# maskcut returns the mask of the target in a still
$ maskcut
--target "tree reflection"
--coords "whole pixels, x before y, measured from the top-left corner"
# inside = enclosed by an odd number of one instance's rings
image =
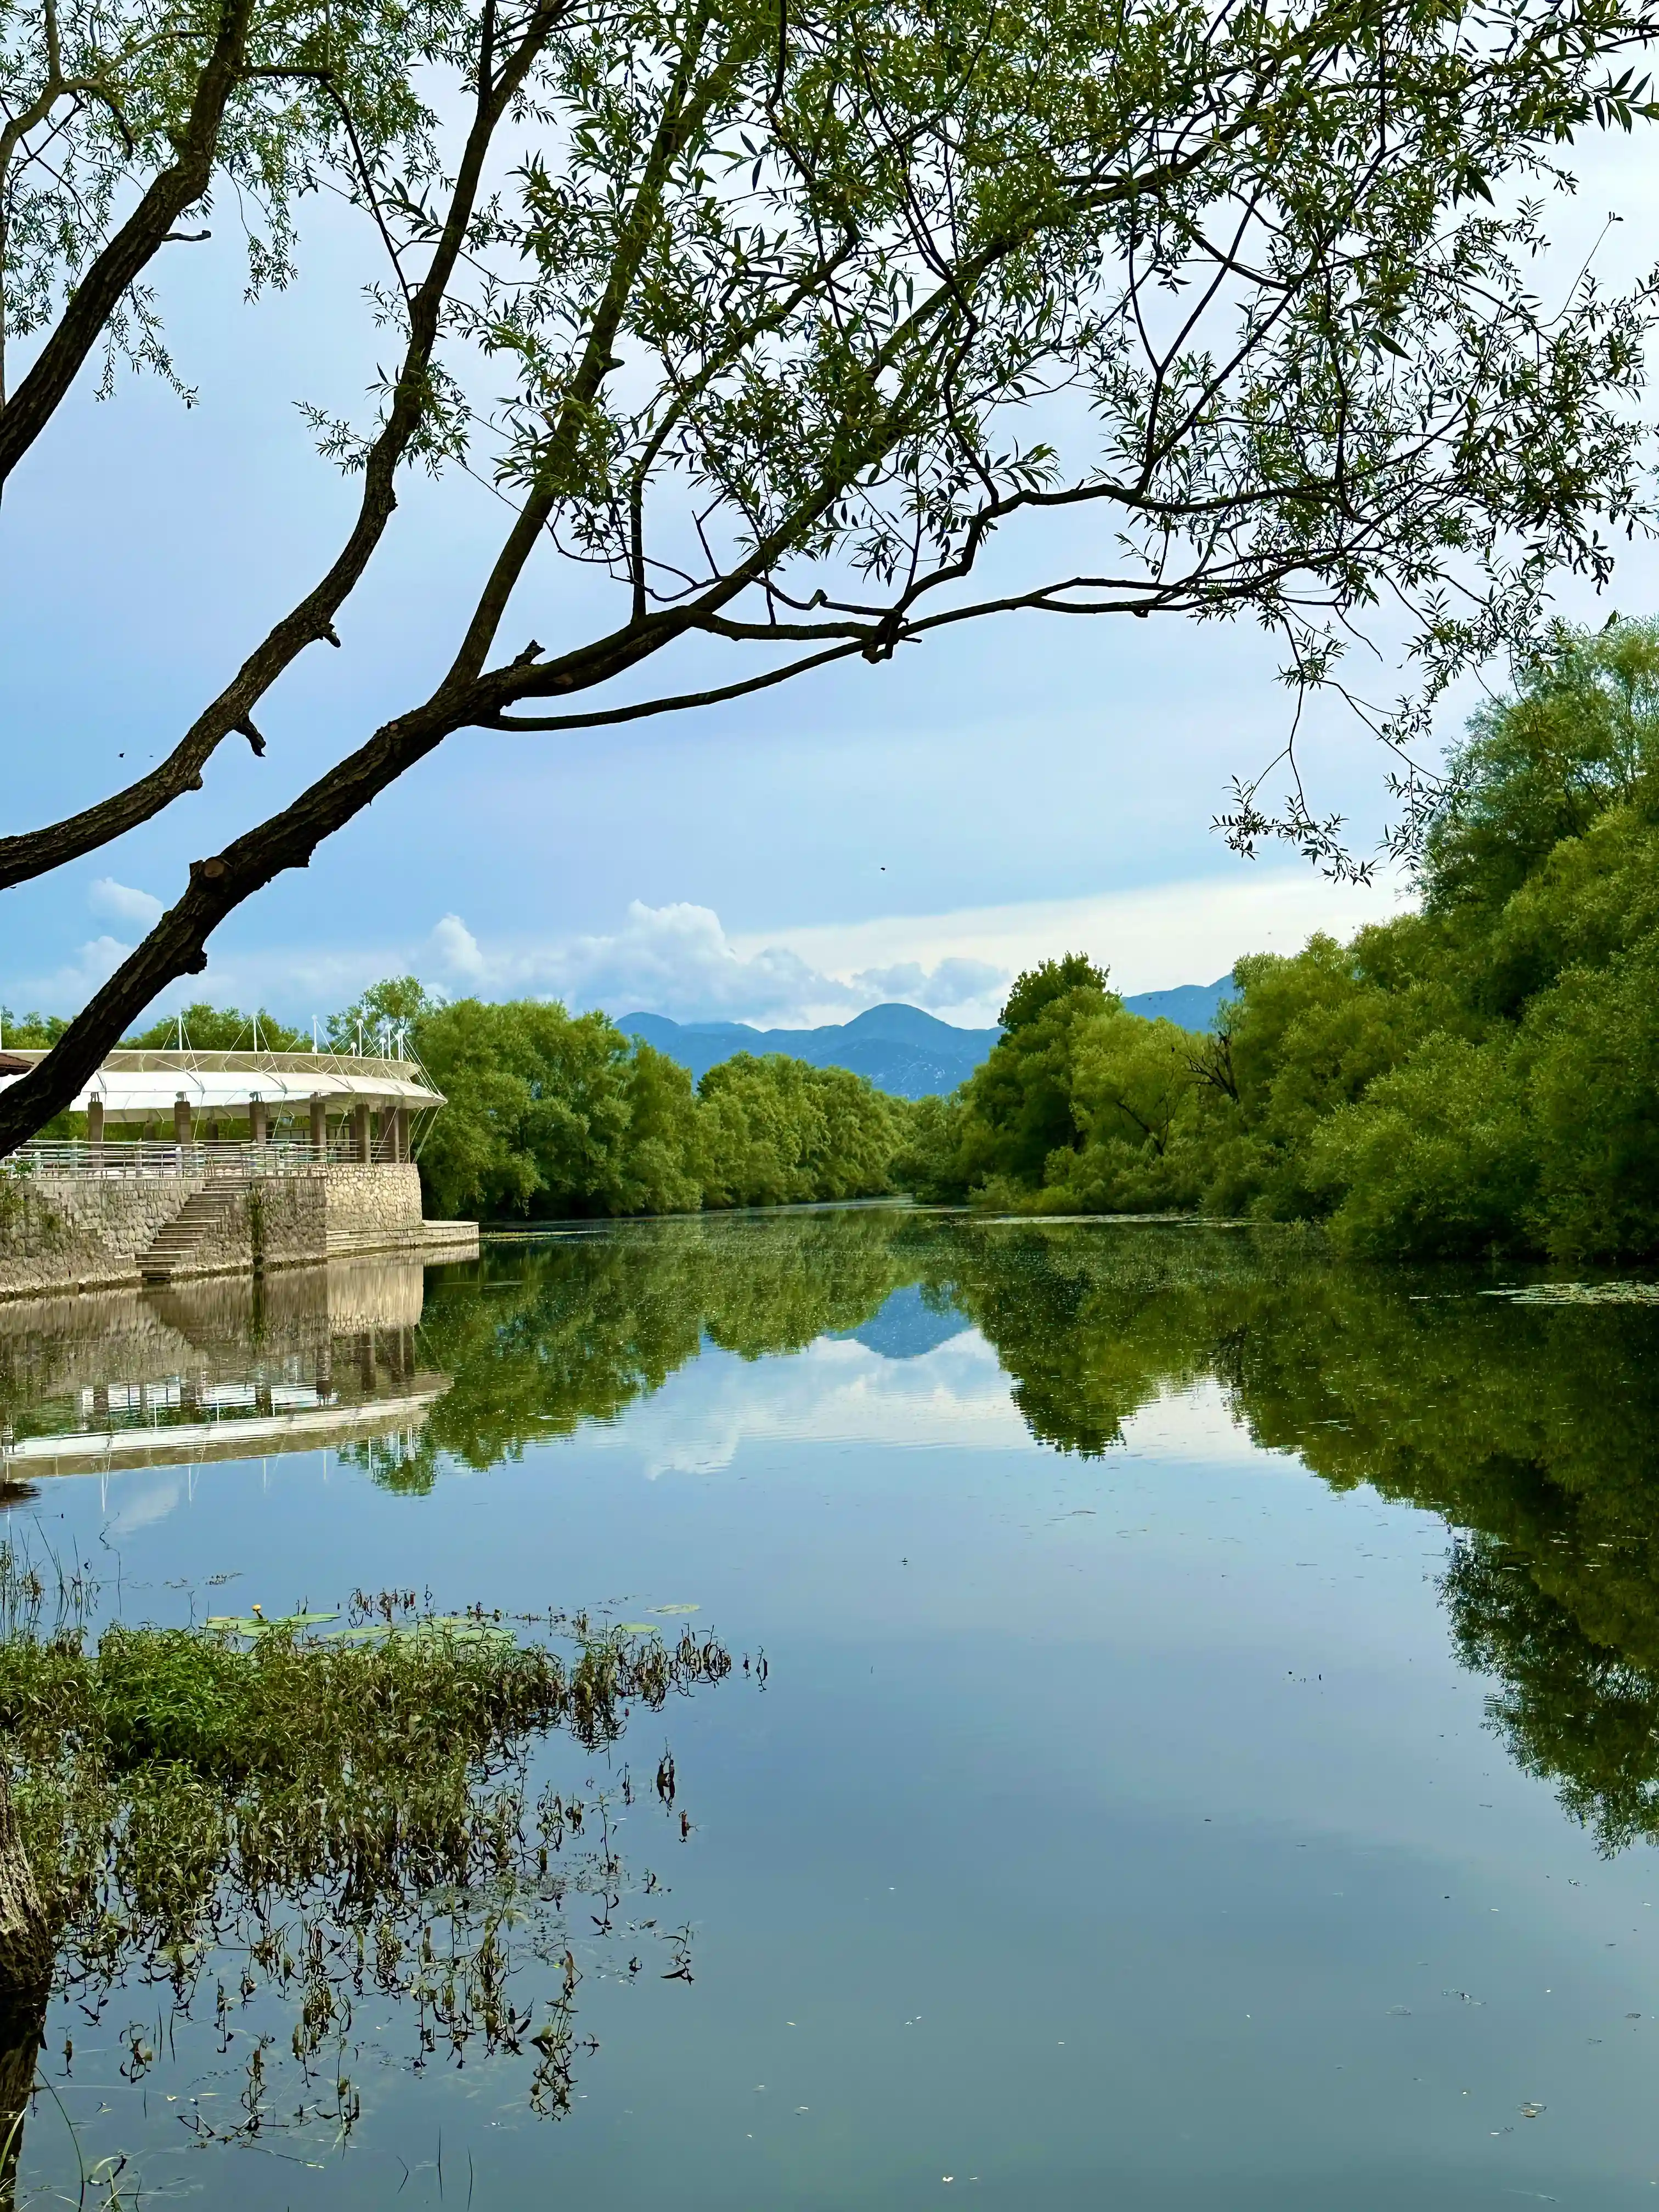
[[[902,1288],[972,1322],[997,1354],[1030,1433],[1059,1451],[1096,1456],[1121,1445],[1133,1417],[1163,1395],[1213,1381],[1258,1445],[1292,1454],[1335,1490],[1369,1485],[1388,1498],[1437,1514],[1460,1535],[1443,1589],[1459,1654],[1498,1680],[1490,1717],[1520,1764],[1557,1782],[1565,1806],[1610,1849],[1659,1832],[1659,1363],[1652,1358],[1659,1309],[1638,1304],[1513,1303],[1474,1272],[1366,1269],[1334,1262],[1317,1239],[1293,1231],[1004,1221],[878,1208],[637,1223],[490,1251],[479,1267],[434,1277],[404,1363],[447,1389],[420,1431],[349,1448],[379,1484],[410,1493],[430,1489],[447,1460],[480,1470],[647,1399],[709,1345],[744,1359],[797,1352],[824,1334],[859,1330]],[[53,1334],[44,1323],[21,1334],[4,1373],[23,1391]],[[236,1364],[228,1319],[213,1343],[224,1373]],[[71,1379],[97,1376],[83,1345]]]
[[[962,1310],[995,1350],[1032,1435],[1059,1450],[1095,1456],[1120,1445],[1133,1415],[1164,1395],[1212,1377],[1257,1444],[1292,1454],[1336,1490],[1368,1485],[1389,1498],[1436,1513],[1460,1534],[1443,1588],[1459,1656],[1497,1680],[1489,1717],[1518,1764],[1556,1783],[1565,1808],[1610,1850],[1659,1835],[1659,1364],[1652,1357],[1659,1311],[1644,1304],[1514,1304],[1473,1273],[1369,1270],[1334,1263],[1317,1242],[1291,1232],[978,1222],[878,1210],[738,1222],[655,1224],[509,1255],[432,1299],[422,1327],[422,1363],[454,1376],[417,1449],[378,1479],[407,1488],[428,1485],[443,1452],[478,1468],[649,1395],[708,1341],[747,1358],[796,1350],[827,1331],[858,1328],[904,1285]]]
[[[896,1208],[709,1223],[693,1218],[642,1224],[497,1252],[474,1276],[441,1285],[427,1305],[420,1334],[420,1361],[454,1378],[428,1424],[420,1447],[382,1479],[405,1490],[428,1487],[441,1454],[479,1470],[520,1454],[529,1441],[572,1433],[584,1420],[612,1420],[697,1356],[706,1341],[746,1359],[800,1350],[825,1333],[856,1328],[874,1315],[894,1289],[915,1278],[915,1227]]]
[[[989,1231],[960,1237],[954,1293],[1000,1352],[1032,1431],[1063,1449],[1097,1454],[1120,1441],[1127,1418],[1163,1392],[1212,1375],[1257,1444],[1291,1453],[1336,1490],[1368,1485],[1389,1498],[1437,1514],[1459,1534],[1442,1589],[1460,1657],[1497,1680],[1488,1717],[1520,1765],[1556,1784],[1563,1807],[1609,1851],[1659,1835],[1659,1366],[1653,1356],[1659,1311],[1644,1303],[1515,1303],[1474,1275],[1361,1270],[1335,1264],[1304,1239],[1139,1229],[1115,1234],[1050,1229],[998,1243]]]

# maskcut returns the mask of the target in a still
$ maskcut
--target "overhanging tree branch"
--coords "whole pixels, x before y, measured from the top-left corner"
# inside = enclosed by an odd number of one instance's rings
[[[1579,294],[1547,319],[1526,289],[1536,215],[1498,216],[1592,114],[1647,118],[1644,88],[1607,78],[1607,58],[1659,29],[1659,0],[1507,0],[1480,23],[1386,0],[1378,26],[1341,0],[1292,0],[1274,14],[1158,0],[1109,21],[1053,1],[963,0],[948,25],[872,0],[791,0],[786,36],[776,1],[588,0],[550,36],[514,114],[525,136],[522,165],[472,200],[458,251],[428,267],[430,331],[410,301],[405,363],[367,462],[361,512],[340,558],[150,780],[53,831],[0,844],[0,884],[93,848],[177,793],[298,651],[329,629],[382,537],[399,459],[495,440],[495,486],[520,508],[462,617],[443,681],[295,800],[192,869],[186,890],[33,1073],[0,1095],[0,1149],[65,1103],[125,1026],[170,981],[200,970],[215,927],[460,729],[597,729],[757,695],[854,656],[872,662],[995,613],[1249,615],[1285,638],[1297,681],[1326,683],[1356,617],[1389,594],[1411,611],[1431,685],[1522,633],[1553,563],[1604,574],[1607,528],[1648,526],[1637,396],[1653,296]],[[698,635],[782,663],[612,706],[606,689]],[[346,169],[404,263],[425,220],[401,185],[380,197],[367,140]],[[1057,514],[1098,535],[1057,579],[1029,580],[1030,540]],[[621,600],[582,635],[555,579],[561,559],[611,577]],[[552,644],[491,668],[495,636],[519,593]],[[438,332],[513,388],[492,404],[435,358]],[[994,539],[1012,562],[981,586]]]
[[[58,324],[0,412],[0,485],[4,482],[52,418],[84,362],[102,338],[112,313],[172,232],[179,216],[208,191],[225,110],[238,84],[254,0],[222,0],[220,24],[185,123],[175,138],[178,159],[157,175],[76,285]]]
[[[100,848],[155,816],[186,792],[200,788],[203,768],[226,737],[238,731],[276,681],[309,645],[323,641],[339,645],[333,621],[363,574],[396,509],[396,474],[422,426],[429,404],[428,377],[451,283],[471,223],[490,147],[501,122],[573,0],[544,0],[530,15],[496,76],[494,48],[486,40],[481,51],[474,116],[451,189],[444,222],[424,276],[409,296],[409,338],[386,421],[367,453],[359,509],[345,544],[323,578],[272,629],[157,769],[95,805],[38,830],[0,839],[0,890],[38,877]]]

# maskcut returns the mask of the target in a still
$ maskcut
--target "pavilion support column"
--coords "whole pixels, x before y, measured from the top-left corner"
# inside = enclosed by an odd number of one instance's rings
[[[95,1097],[88,1101],[87,1115],[88,1144],[94,1146],[102,1146],[105,1136],[105,1107],[102,1100]]]
[[[326,1159],[327,1142],[326,1100],[319,1096],[313,1096],[310,1101],[310,1135],[313,1150],[319,1159]]]
[[[182,1145],[187,1144],[191,1141],[191,1130],[190,1104],[186,1096],[181,1092],[176,1097],[173,1109],[173,1133],[175,1141]]]
[[[367,1102],[359,1100],[353,1110],[354,1141],[354,1157],[359,1163],[367,1164],[372,1159],[372,1146],[370,1109]]]
[[[400,1105],[395,1110],[393,1117],[394,1140],[393,1157],[398,1163],[407,1163],[410,1158],[409,1119],[407,1108]]]
[[[254,1097],[250,1101],[248,1113],[251,1142],[262,1146],[267,1139],[267,1111],[265,1103],[261,1098]]]

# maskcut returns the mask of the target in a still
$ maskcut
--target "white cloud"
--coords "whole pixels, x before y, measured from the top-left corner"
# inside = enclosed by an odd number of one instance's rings
[[[165,910],[163,901],[143,890],[123,884],[112,878],[103,877],[94,880],[88,890],[88,902],[94,912],[110,920],[149,929]]]
[[[728,933],[714,909],[693,903],[629,904],[617,930],[537,939],[481,937],[459,913],[445,913],[423,938],[334,948],[237,949],[164,995],[155,1012],[202,994],[219,1003],[264,1004],[300,1022],[348,1003],[381,976],[414,972],[442,995],[556,997],[575,1009],[660,1012],[679,1020],[734,1019],[762,1027],[803,1027],[843,1020],[882,1000],[909,1001],[967,1027],[991,1024],[1013,974],[1045,957],[1078,949],[1109,965],[1115,985],[1128,994],[1215,979],[1247,950],[1296,951],[1316,928],[1341,935],[1401,910],[1405,896],[1397,881],[1364,889],[1329,884],[1309,869],[1240,866],[1195,881],[1073,898],[747,933]],[[69,1011],[83,1003],[130,949],[108,934],[91,941],[53,975],[8,982],[9,1000]],[[146,895],[113,884],[112,891],[137,902]]]
[[[81,945],[73,957],[50,973],[8,981],[3,994],[21,1012],[30,1007],[59,1014],[78,1011],[134,948],[106,933]]]
[[[488,973],[488,965],[477,939],[459,916],[452,913],[442,917],[432,932],[431,943],[441,971],[450,977],[467,981],[483,981]]]
[[[1109,966],[1115,986],[1127,994],[1215,980],[1246,951],[1297,951],[1317,928],[1342,936],[1401,909],[1405,893],[1398,880],[1366,887],[1332,884],[1306,867],[1261,869],[1243,865],[1196,881],[1079,898],[731,935],[711,908],[683,902],[654,908],[635,900],[617,931],[528,944],[481,941],[458,915],[445,915],[426,944],[403,962],[451,990],[555,996],[576,1008],[601,1007],[616,1016],[644,1010],[684,1020],[726,1019],[784,1028],[843,1020],[881,1000],[904,1000],[941,1013],[963,1027],[991,1024],[1014,973],[1046,957],[1079,949]]]
[[[483,945],[459,915],[448,914],[434,927],[422,954],[413,955],[415,967],[453,992],[555,996],[576,1007],[600,1007],[618,1015],[641,1010],[667,1012],[679,1019],[729,1019],[794,1024],[844,1018],[881,994],[819,973],[787,949],[762,945],[744,955],[735,951],[715,912],[685,902],[653,908],[635,900],[615,933],[586,934],[538,944]]]
[[[929,971],[915,960],[888,967],[860,970],[851,978],[854,988],[883,1000],[905,1001],[934,1012],[983,1003],[993,998],[1001,998],[1012,972],[990,963],[972,958],[947,957]]]
[[[1395,878],[1365,888],[1331,883],[1307,866],[1267,868],[1240,863],[1222,873],[1193,881],[1067,899],[809,927],[772,933],[769,940],[830,975],[849,974],[860,986],[890,983],[912,972],[964,977],[975,963],[996,985],[952,1000],[953,1018],[965,1025],[994,1020],[1001,981],[1025,967],[1068,951],[1082,951],[1109,967],[1115,987],[1128,994],[1215,980],[1247,951],[1294,951],[1317,929],[1345,938],[1367,921],[1385,920],[1407,903],[1404,885]],[[757,940],[739,936],[732,941],[738,955]]]
[[[740,955],[729,940],[715,912],[684,902],[653,908],[636,900],[630,903],[624,928],[615,935],[578,937],[556,957],[562,992],[583,1005],[602,1005],[618,1013],[671,1005],[689,1018],[784,1020],[836,1018],[857,1009],[858,996],[847,983],[817,972],[791,950],[764,943]]]

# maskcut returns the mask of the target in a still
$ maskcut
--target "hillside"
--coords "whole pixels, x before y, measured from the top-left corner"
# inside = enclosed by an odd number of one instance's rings
[[[828,1024],[808,1030],[759,1030],[740,1024],[678,1024],[666,1017],[639,1012],[622,1018],[617,1025],[681,1062],[698,1079],[710,1067],[738,1053],[788,1054],[822,1066],[843,1066],[867,1078],[878,1088],[908,1098],[953,1091],[988,1054],[1000,1032],[995,1028],[969,1030],[953,1026],[912,1006],[890,1003],[870,1009],[844,1024]]]
[[[735,1023],[678,1023],[665,1016],[638,1012],[621,1018],[617,1025],[690,1068],[695,1080],[717,1064],[739,1053],[789,1054],[820,1066],[842,1066],[867,1078],[878,1088],[908,1099],[951,1091],[964,1080],[988,1054],[1000,1033],[996,1027],[969,1029],[955,1026],[908,1004],[889,1003],[870,1009],[847,1023],[801,1030],[765,1030]],[[1126,1007],[1149,1018],[1162,1017],[1197,1030],[1208,1028],[1230,976],[1209,986],[1190,985],[1127,998]]]
[[[1208,985],[1190,984],[1131,996],[1123,1000],[1127,1010],[1147,1018],[1165,1018],[1194,1031],[1202,1032],[1211,1028],[1222,998],[1231,992],[1232,981],[1231,972]]]

